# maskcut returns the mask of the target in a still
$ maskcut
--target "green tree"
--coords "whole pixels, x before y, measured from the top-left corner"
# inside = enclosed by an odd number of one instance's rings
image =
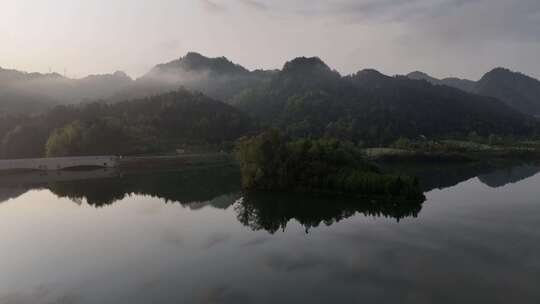
[[[76,121],[71,123],[60,129],[54,130],[47,141],[45,148],[47,157],[53,157],[70,156],[79,154],[82,152],[83,132],[83,128],[80,122]]]
[[[395,148],[402,149],[409,149],[411,146],[411,142],[408,138],[404,137],[400,137],[399,139],[395,141],[393,145]]]

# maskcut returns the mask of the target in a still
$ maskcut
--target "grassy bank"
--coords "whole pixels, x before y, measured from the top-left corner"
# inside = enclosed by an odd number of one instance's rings
[[[502,144],[492,144],[469,141],[451,140],[443,140],[439,141],[434,141],[397,143],[389,147],[365,148],[363,152],[367,158],[373,161],[418,161],[441,162],[472,162],[493,159],[492,160],[513,158],[534,160],[535,159],[540,159],[540,142],[532,141],[517,142]]]
[[[163,169],[182,166],[192,166],[201,167],[221,165],[234,164],[234,157],[228,153],[201,153],[199,154],[169,155],[163,156],[148,156],[126,157],[121,158],[119,165],[120,169],[127,170]]]

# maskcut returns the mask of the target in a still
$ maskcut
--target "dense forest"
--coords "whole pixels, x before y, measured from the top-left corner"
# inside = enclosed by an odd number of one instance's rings
[[[51,156],[115,154],[122,155],[173,151],[186,145],[221,145],[232,142],[239,137],[255,130],[254,122],[239,111],[225,104],[206,97],[199,93],[194,93],[184,90],[152,97],[110,104],[102,103],[94,103],[77,106],[58,106],[42,115],[34,116],[7,116],[0,120],[0,136],[2,136],[1,156],[7,158]]]
[[[240,164],[243,188],[250,190],[292,191],[341,194],[372,195],[409,200],[420,200],[423,196],[418,180],[407,176],[384,174],[373,165],[364,160],[364,155],[351,143],[326,138],[315,140],[291,140],[276,130],[270,130],[257,136],[240,139],[235,150]]]
[[[316,57],[301,57],[287,62],[281,70],[269,71],[251,71],[222,57],[209,58],[195,52],[170,62],[158,65],[141,78],[133,80],[121,72],[108,75],[96,75],[77,80],[69,79],[55,73],[47,74],[29,73],[0,69],[0,158],[72,155],[105,154],[143,154],[169,152],[188,145],[229,145],[240,137],[260,129],[276,128],[293,139],[312,138],[333,138],[365,146],[387,146],[400,138],[437,140],[451,138],[458,139],[469,138],[471,133],[481,137],[535,138],[540,132],[538,121],[532,116],[516,110],[518,103],[533,103],[533,99],[540,94],[534,90],[537,80],[518,74],[504,78],[509,71],[501,69],[493,71],[477,83],[456,78],[439,80],[418,72],[407,76],[386,76],[374,70],[364,70],[348,76],[342,76]],[[504,89],[506,93],[494,94],[475,94],[478,87]],[[73,105],[60,105],[68,101],[72,99]],[[523,94],[522,98],[516,95],[517,90]],[[90,102],[96,98],[105,98],[96,102]]]
[[[343,78],[317,58],[300,58],[290,62],[268,83],[237,96],[235,105],[272,126],[285,130],[291,136],[300,138],[308,136],[320,137],[327,136],[375,145],[386,144],[402,136],[413,138],[423,135],[430,137],[463,137],[472,131],[486,137],[491,134],[532,136],[536,132],[538,123],[531,117],[520,113],[499,101],[493,98],[479,96],[446,86],[436,86],[423,81],[413,80],[406,77],[389,77],[373,70],[366,70]]]

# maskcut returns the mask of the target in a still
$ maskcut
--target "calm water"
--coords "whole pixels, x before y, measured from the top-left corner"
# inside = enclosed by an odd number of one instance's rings
[[[520,166],[496,169],[479,166],[451,167],[413,166],[401,169],[421,176],[427,199],[423,204],[388,204],[383,206],[325,198],[312,198],[294,195],[242,195],[239,190],[238,175],[234,169],[221,168],[163,173],[122,174],[103,171],[0,177],[0,304],[46,303],[540,303],[540,169],[534,166]]]

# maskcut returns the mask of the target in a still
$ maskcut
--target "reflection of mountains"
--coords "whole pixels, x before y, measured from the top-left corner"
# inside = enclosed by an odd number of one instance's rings
[[[519,166],[500,169],[492,172],[488,174],[480,175],[478,179],[485,184],[493,188],[501,187],[511,183],[515,183],[527,178],[531,177],[535,175],[540,172],[540,168],[536,166],[530,165],[523,165]]]
[[[126,175],[114,170],[35,173],[0,176],[0,202],[16,197],[32,189],[47,189],[58,196],[68,198],[76,202],[86,200],[89,204],[97,207],[111,204],[132,194],[153,196],[168,202],[178,202],[192,209],[198,209],[208,206],[225,209],[233,205],[239,221],[254,230],[265,230],[271,233],[286,228],[288,222],[294,219],[308,230],[323,223],[329,225],[358,214],[369,216],[393,218],[399,220],[409,217],[417,217],[422,209],[422,202],[411,203],[399,202],[373,202],[342,198],[318,197],[295,194],[250,193],[234,204],[240,196],[240,177],[238,168],[231,166],[202,168],[171,172],[141,172]],[[419,177],[425,191],[452,186],[474,177],[491,187],[498,187],[521,180],[536,174],[540,169],[532,165],[523,165],[505,168],[479,164],[445,165],[422,165],[417,164],[408,166],[402,165],[387,169]]]
[[[496,165],[485,163],[466,163],[462,164],[401,164],[383,165],[383,168],[390,171],[395,171],[410,175],[417,176],[421,183],[422,188],[426,192],[436,189],[442,189],[454,186],[462,182],[473,178],[478,177],[480,181],[490,187],[495,188],[504,186],[508,184],[517,182],[535,175],[540,171],[540,167],[535,165],[526,165],[522,164],[516,165]]]
[[[361,201],[349,198],[325,198],[294,194],[248,193],[235,205],[238,221],[254,230],[265,230],[273,234],[280,229],[284,230],[291,219],[295,219],[306,228],[307,233],[311,227],[316,227],[323,223],[328,226],[359,213],[368,216],[392,218],[399,220],[409,217],[417,217],[422,208],[423,201],[413,202],[401,202]]]
[[[66,197],[75,201],[84,198],[91,205],[98,207],[111,204],[131,194],[140,195],[146,195],[160,198],[168,202],[178,202],[186,204],[214,201],[220,207],[227,205],[217,198],[230,194],[237,193],[240,186],[238,169],[231,167],[216,167],[212,168],[202,168],[175,172],[141,173],[103,180],[98,179],[58,183],[48,185],[49,190],[60,197]],[[235,201],[231,200],[229,205]]]
[[[193,208],[201,208],[204,201],[217,207],[225,208],[233,203],[234,199],[226,196],[233,193],[238,193],[240,185],[238,168],[225,166],[223,167],[203,168],[172,172],[148,172],[124,175],[117,171],[86,171],[45,174],[35,172],[18,175],[6,176],[5,179],[0,179],[0,189],[16,191],[12,195],[6,194],[6,198],[13,198],[29,190],[39,188],[48,189],[60,198],[68,198],[76,202],[86,199],[89,204],[97,207],[111,204],[132,194],[158,197],[166,201],[179,202],[183,204],[193,203]]]
[[[24,194],[29,190],[28,188],[18,187],[11,187],[3,188],[4,187],[0,188],[0,203],[7,201],[11,199],[14,199]]]
[[[98,169],[100,170],[82,171],[35,171],[21,172],[10,174],[6,174],[0,175],[0,203],[10,199],[14,199],[33,189],[41,189],[46,188],[49,184],[57,182],[64,182],[80,180],[86,180],[110,178],[119,176],[119,172],[114,170],[106,169]]]

